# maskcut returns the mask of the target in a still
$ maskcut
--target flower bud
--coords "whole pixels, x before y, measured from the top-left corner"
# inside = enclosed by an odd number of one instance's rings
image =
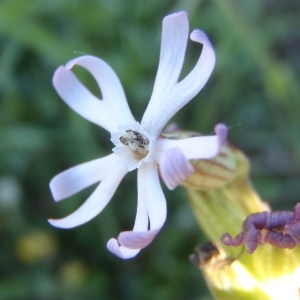
[[[260,299],[264,300],[299,299],[300,275],[300,266],[299,262],[300,252],[300,246],[293,249],[279,249],[270,243],[265,245],[261,245],[251,254],[247,253],[243,246],[235,247],[228,247],[222,243],[221,236],[228,231],[234,236],[238,235],[242,230],[244,221],[249,215],[264,212],[269,215],[271,211],[268,205],[262,201],[254,189],[249,179],[249,163],[246,157],[242,152],[230,145],[224,145],[218,156],[208,160],[192,160],[191,162],[195,170],[182,184],[185,188],[195,217],[202,231],[211,243],[211,247],[204,246],[196,247],[196,252],[191,258],[202,272],[209,288],[215,299],[236,299]],[[268,238],[274,241],[274,236]],[[230,241],[235,244],[235,239]],[[238,245],[238,236],[236,241]]]

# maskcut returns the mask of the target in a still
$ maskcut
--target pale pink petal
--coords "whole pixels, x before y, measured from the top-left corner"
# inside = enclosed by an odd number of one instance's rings
[[[140,249],[146,247],[154,238],[160,230],[164,223],[166,218],[167,211],[166,206],[166,202],[159,180],[158,174],[155,165],[148,163],[144,163],[138,171],[138,189],[139,197],[141,197],[140,201],[146,203],[147,210],[150,224],[150,230],[135,228],[134,227],[134,231],[125,231],[120,233],[118,237],[118,241],[120,245],[124,246],[131,249]]]
[[[66,228],[70,228],[78,226],[83,224],[89,221],[101,212],[111,199],[116,190],[125,174],[128,172],[126,168],[119,164],[115,164],[108,172],[96,189],[91,195],[76,211],[64,218],[60,219],[49,219],[49,223],[55,227]]]
[[[63,199],[67,198],[77,193],[83,189],[97,182],[101,181],[110,169],[116,164],[117,160],[116,156],[112,153],[111,155],[84,163],[80,164],[62,172],[55,176],[50,182],[50,187],[52,195],[55,201],[59,201]]]
[[[202,51],[196,65],[190,73],[180,82],[176,88],[176,93],[180,93],[186,99],[183,101],[184,105],[197,95],[204,86],[210,77],[212,72],[215,65],[216,58],[214,49],[210,41],[207,36],[203,31],[197,29],[192,32],[190,36],[191,40],[198,43],[203,45]]]
[[[111,118],[113,117],[117,122],[119,124],[130,123],[135,121],[129,108],[124,91],[118,77],[110,66],[105,62],[99,58],[90,55],[86,55],[74,59],[69,62],[66,67],[71,69],[76,65],[80,66],[84,68],[89,72],[90,72],[98,84],[100,91],[101,89],[102,96],[107,108],[107,112]]]
[[[147,206],[148,216],[149,214],[150,228],[152,230],[156,230],[161,228],[165,222],[167,213],[166,200],[161,187],[158,174],[157,166],[153,164],[147,164],[145,163],[142,168],[139,169],[139,176],[140,180],[138,182],[138,189],[139,191],[145,199]]]
[[[115,128],[116,124],[116,120],[112,118],[108,113],[104,103],[92,94],[77,78],[71,71],[63,66],[60,66],[56,71],[53,78],[53,84],[57,92],[64,102],[72,109],[77,113],[86,119],[102,127],[110,132]]]
[[[160,229],[160,228],[155,230],[141,231],[125,231],[120,233],[118,237],[118,242],[122,245],[131,249],[140,249],[144,248],[149,245],[158,233]]]
[[[53,78],[53,84],[57,92],[66,104],[81,116],[111,132],[116,130],[121,120],[125,123],[134,121],[133,117],[130,111],[121,85],[117,77],[111,68],[106,63],[99,59],[91,56],[82,56],[69,62],[66,66],[62,66],[57,69]],[[70,69],[76,65],[79,65],[87,69],[95,78],[98,83],[104,100],[99,99],[90,92],[78,79]]]
[[[211,158],[215,156],[219,153],[220,149],[226,141],[227,133],[227,129],[226,125],[222,124],[218,124],[215,128],[216,135],[208,136],[203,136],[195,137],[184,139],[173,140],[169,139],[159,139],[158,142],[157,160],[161,161],[160,156],[167,150],[173,148],[179,148],[184,155],[188,159],[206,159]]]
[[[143,127],[147,129],[150,134],[157,136],[170,119],[184,106],[199,93],[209,78],[215,65],[215,52],[210,42],[205,33],[200,30],[194,30],[190,36],[192,40],[203,45],[202,51],[198,61],[192,71],[181,81],[171,86],[162,87],[161,95],[159,92],[155,95],[160,95],[158,99],[150,100],[157,104],[155,108],[147,109],[144,115],[141,123]]]
[[[163,20],[162,31],[161,44],[159,64],[153,91],[154,95],[158,90],[159,92],[164,88],[165,84],[170,86],[177,82],[183,66],[188,37],[189,29],[188,17],[186,12],[183,11],[166,16]]]
[[[120,246],[118,242],[115,238],[113,238],[109,240],[107,244],[107,249],[111,252],[115,254],[117,256],[123,259],[129,259],[135,257],[140,251],[140,249],[130,249],[123,246]]]
[[[151,125],[151,117],[156,114],[158,110],[159,110],[163,100],[167,97],[170,90],[178,80],[180,74],[182,69],[187,44],[189,28],[188,19],[186,12],[178,12],[165,17],[163,21],[160,56],[159,64],[152,95],[147,108],[143,117],[143,124],[147,126]]]
[[[124,246],[120,244],[118,240],[114,238],[113,238],[108,241],[107,246],[108,250],[110,251],[119,257],[124,259],[128,259],[133,257],[137,255],[142,247],[135,247],[135,249],[131,249]],[[148,225],[149,223],[147,210],[146,203],[139,193],[138,199],[137,210],[135,222],[133,230],[141,230],[145,231],[148,229]],[[141,176],[139,175],[138,179]]]
[[[160,174],[168,188],[172,190],[182,182],[188,178],[194,171],[194,169],[190,162],[187,159],[179,148],[170,148],[164,152],[160,157],[159,166]]]

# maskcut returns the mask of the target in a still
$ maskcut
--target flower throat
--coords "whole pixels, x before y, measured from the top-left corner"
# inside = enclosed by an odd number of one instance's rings
[[[149,149],[149,145],[150,143],[148,138],[136,131],[130,130],[126,130],[126,133],[119,138],[120,142],[125,145],[129,147],[136,155],[136,156],[141,159],[148,155]]]

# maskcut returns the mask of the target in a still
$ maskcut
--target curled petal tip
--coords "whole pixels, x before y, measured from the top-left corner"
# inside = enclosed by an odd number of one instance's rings
[[[214,49],[212,44],[205,32],[199,29],[196,29],[192,31],[190,35],[190,39],[195,42],[199,43],[203,45],[203,47],[201,57],[203,54],[203,59],[207,62],[203,63],[208,67],[209,71],[206,72],[210,75],[212,71],[216,61],[216,57]]]
[[[118,241],[114,238],[111,238],[107,243],[107,249],[114,254],[119,257],[123,259],[129,259],[134,257],[139,253],[140,249],[129,249],[125,247],[119,245]]]
[[[160,173],[167,187],[171,190],[175,189],[175,188],[189,177],[194,171],[194,169],[192,165],[179,148],[173,148],[166,150],[164,154],[162,155],[159,163],[160,167]]]
[[[150,244],[155,237],[159,231],[159,229],[155,230],[152,230],[143,232],[131,231],[121,232],[118,237],[118,240],[120,244],[131,249],[140,249],[144,248]]]
[[[199,29],[194,29],[190,34],[190,39],[193,41],[203,44],[205,44],[205,46],[209,46],[210,48],[214,48],[213,47],[208,37],[205,32]]]
[[[215,133],[216,133],[220,140],[220,144],[222,145],[226,142],[228,133],[228,129],[226,125],[222,123],[220,123],[216,125],[214,129]]]
[[[194,41],[196,41],[208,39],[207,36],[204,31],[203,31],[199,29],[197,29],[193,30],[190,34],[190,39]]]

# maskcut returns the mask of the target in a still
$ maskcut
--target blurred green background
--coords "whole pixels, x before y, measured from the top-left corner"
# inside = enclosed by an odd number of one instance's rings
[[[120,231],[131,227],[134,223],[136,200],[136,175],[133,171],[124,181],[108,207],[97,218],[83,226],[70,230],[53,229],[47,222],[48,217],[62,217],[75,210],[91,191],[91,188],[60,204],[54,204],[48,188],[49,180],[56,174],[73,165],[99,157],[110,151],[109,136],[104,130],[88,122],[69,109],[59,98],[51,84],[53,72],[58,66],[83,53],[99,56],[109,63],[120,77],[135,116],[140,119],[150,96],[158,63],[162,17],[174,11],[187,9],[190,19],[190,28],[202,28],[207,32],[216,49],[217,63],[214,73],[203,91],[173,119],[184,129],[210,133],[217,122],[226,122],[230,128],[230,141],[245,152],[252,161],[252,179],[259,192],[275,209],[286,208],[291,209],[299,199],[300,187],[300,89],[300,2],[296,0],[239,0],[151,0],[147,1],[135,0],[51,0],[0,0],[0,256],[0,299],[120,299],[129,300],[210,299],[200,272],[188,261],[188,257],[198,243],[206,241],[198,228],[181,188],[166,193],[168,204],[168,219],[162,231],[151,245],[133,260],[123,261],[110,254],[106,249],[106,241]],[[189,67],[196,61],[200,49],[191,43],[186,61]]]

